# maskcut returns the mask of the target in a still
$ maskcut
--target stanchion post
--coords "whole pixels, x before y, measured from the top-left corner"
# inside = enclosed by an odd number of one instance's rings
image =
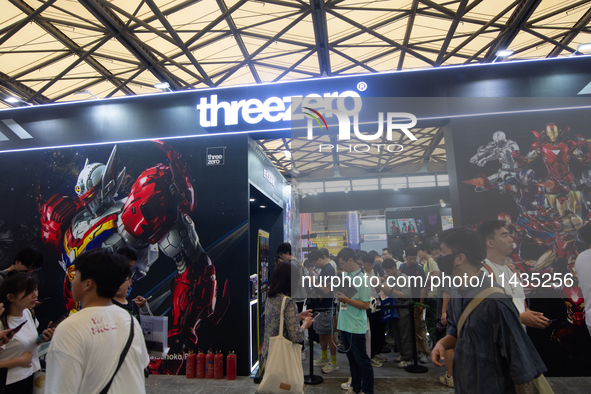
[[[314,362],[313,355],[314,357],[313,346],[313,340],[308,330],[309,344],[309,375],[304,375],[304,383],[311,385],[317,385],[323,382],[323,377],[318,375],[314,375]]]

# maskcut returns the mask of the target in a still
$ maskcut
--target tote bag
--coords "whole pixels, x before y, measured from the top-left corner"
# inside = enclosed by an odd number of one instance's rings
[[[287,297],[284,297],[282,301],[280,316],[279,336],[269,337],[269,347],[265,370],[262,381],[257,391],[258,394],[292,393],[300,394],[304,392],[304,377],[301,356],[301,344],[294,343],[283,336],[284,318],[284,308]]]

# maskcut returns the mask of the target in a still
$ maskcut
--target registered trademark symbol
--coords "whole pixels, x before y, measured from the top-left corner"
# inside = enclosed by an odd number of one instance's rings
[[[360,91],[365,91],[367,88],[367,84],[364,82],[359,82],[357,85],[357,89]]]

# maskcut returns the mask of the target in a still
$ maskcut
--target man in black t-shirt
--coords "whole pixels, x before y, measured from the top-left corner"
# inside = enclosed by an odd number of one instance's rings
[[[334,310],[334,294],[330,290],[331,279],[336,273],[328,258],[321,251],[313,251],[308,256],[309,259],[320,272],[314,283],[322,286],[314,286],[317,299],[315,303],[314,311],[319,313],[315,318],[314,325],[314,329],[319,336],[321,348],[321,358],[313,361],[314,366],[322,366],[322,373],[330,373],[339,370],[336,359],[337,352],[336,347],[336,341],[334,335],[334,322],[333,318]],[[329,347],[330,348],[331,358],[329,362],[327,355]]]

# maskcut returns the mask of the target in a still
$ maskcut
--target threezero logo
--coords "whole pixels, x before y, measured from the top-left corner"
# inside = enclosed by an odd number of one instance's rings
[[[343,104],[345,98],[361,98],[356,91],[345,91],[340,93],[336,92],[320,94],[310,94],[306,96],[300,96],[270,97],[263,101],[255,98],[227,102],[223,101],[218,102],[218,96],[201,97],[196,107],[199,112],[199,122],[202,127],[217,127],[219,120],[223,119],[223,125],[230,126],[239,124],[239,118],[249,124],[257,124],[264,120],[271,123],[304,119],[304,114],[297,110],[300,108],[322,110],[333,110],[334,101],[338,101],[336,110],[345,111]],[[220,116],[223,111],[223,118]],[[317,111],[312,111],[319,115]]]

